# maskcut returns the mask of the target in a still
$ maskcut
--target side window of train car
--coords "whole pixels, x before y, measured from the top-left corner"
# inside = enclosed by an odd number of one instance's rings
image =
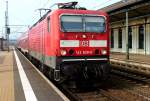
[[[47,29],[49,33],[50,31],[50,17],[48,17],[47,20]]]

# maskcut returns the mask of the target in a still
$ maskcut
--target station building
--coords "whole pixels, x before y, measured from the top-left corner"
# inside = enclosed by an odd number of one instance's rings
[[[129,52],[130,53],[150,55],[150,0],[123,0],[121,1],[116,3],[109,6],[105,7],[99,10],[103,10],[105,11],[109,14],[110,18],[110,26],[111,31],[110,38],[110,42],[111,52],[118,52],[125,53],[127,48],[125,47],[127,47],[126,43],[128,42]],[[126,18],[128,18],[128,27],[126,27]]]

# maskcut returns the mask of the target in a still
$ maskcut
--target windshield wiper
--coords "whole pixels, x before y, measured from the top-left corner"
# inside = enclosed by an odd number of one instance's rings
[[[62,20],[61,22],[61,29],[63,29],[63,32],[67,32],[67,31],[64,26]]]

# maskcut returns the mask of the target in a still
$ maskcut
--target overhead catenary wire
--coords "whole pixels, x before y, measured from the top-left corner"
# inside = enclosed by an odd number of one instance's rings
[[[92,8],[94,9],[98,7],[102,6],[107,3],[113,1],[111,0],[106,0],[106,1]]]
[[[46,7],[46,6],[49,2],[51,0],[47,0],[47,2],[43,4],[44,5],[40,7]]]

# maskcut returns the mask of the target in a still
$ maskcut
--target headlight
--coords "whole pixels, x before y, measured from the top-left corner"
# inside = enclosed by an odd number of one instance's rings
[[[107,50],[103,50],[105,49],[101,50],[102,55],[106,55],[107,54]]]
[[[82,38],[85,38],[83,39],[87,38],[86,35],[82,35]]]
[[[67,53],[67,51],[65,50],[61,50],[60,52],[62,56],[66,55]]]

